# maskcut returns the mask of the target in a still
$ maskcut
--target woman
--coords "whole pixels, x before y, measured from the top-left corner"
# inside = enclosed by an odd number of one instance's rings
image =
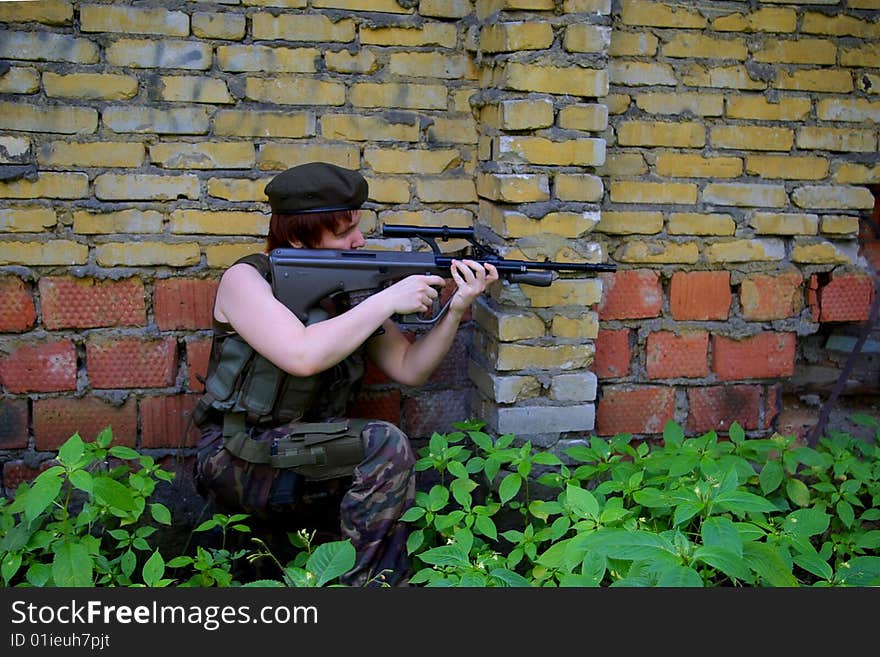
[[[359,209],[369,194],[367,182],[359,172],[320,162],[294,167],[276,176],[265,188],[272,212],[265,253],[248,256],[231,265],[220,279],[213,310],[214,336],[204,396],[194,414],[202,431],[197,466],[198,488],[228,512],[238,511],[295,523],[304,516],[302,491],[312,482],[347,483],[339,508],[341,536],[351,539],[357,553],[356,566],[342,579],[346,584],[398,583],[407,571],[406,526],[398,520],[414,499],[414,456],[406,434],[389,422],[344,418],[345,409],[363,377],[365,356],[394,381],[413,387],[424,383],[450,349],[464,311],[498,276],[496,268],[469,260],[453,260],[450,274],[458,287],[443,318],[419,340],[410,343],[390,317],[428,311],[446,280],[436,275],[412,275],[374,294],[352,307],[340,296],[325,299],[304,324],[272,294],[267,254],[277,247],[359,249],[366,243],[359,227]]]

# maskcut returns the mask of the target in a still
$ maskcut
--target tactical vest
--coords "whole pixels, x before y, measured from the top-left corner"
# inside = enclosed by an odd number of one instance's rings
[[[364,372],[363,346],[339,363],[326,371],[312,376],[300,377],[288,374],[258,353],[228,326],[214,320],[214,333],[205,382],[205,391],[193,411],[193,420],[200,427],[210,423],[223,424],[224,446],[238,456],[252,462],[272,463],[278,467],[326,463],[327,445],[294,454],[286,444],[280,447],[289,454],[278,454],[279,445],[261,444],[250,437],[257,430],[302,421],[294,426],[291,435],[315,445],[341,438],[359,438],[359,421],[338,420],[359,388]],[[252,254],[236,261],[254,266],[271,285],[271,273],[267,254]],[[357,445],[345,446],[338,442],[331,451],[344,450],[342,456],[347,461],[356,457]],[[305,323],[310,324],[328,317],[327,309],[316,309]]]

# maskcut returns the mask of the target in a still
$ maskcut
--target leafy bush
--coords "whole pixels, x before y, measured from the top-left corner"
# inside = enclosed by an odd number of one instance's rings
[[[859,586],[880,584],[880,528],[880,447],[838,432],[820,440],[815,449],[798,444],[790,435],[751,440],[736,423],[723,441],[714,431],[689,439],[674,421],[665,425],[663,444],[634,443],[628,434],[606,440],[593,436],[587,444],[566,449],[567,462],[548,452],[536,452],[529,442],[514,447],[515,436],[509,434],[494,438],[482,431],[482,421],[457,424],[455,433],[433,435],[415,467],[438,472],[440,482],[420,494],[403,519],[414,525],[408,545],[417,570],[409,583],[433,586]],[[537,500],[530,489],[532,478],[550,493]],[[505,527],[498,528],[506,509],[516,512]],[[877,428],[880,424],[863,416],[861,422]]]

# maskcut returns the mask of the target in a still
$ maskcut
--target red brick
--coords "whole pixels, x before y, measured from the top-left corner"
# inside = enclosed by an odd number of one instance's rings
[[[758,321],[781,319],[797,316],[804,307],[803,277],[799,271],[792,271],[777,275],[758,274],[746,277],[742,282],[740,289],[740,303],[742,310],[742,317],[747,320]]]
[[[84,328],[146,325],[146,310],[142,280],[134,277],[118,281],[102,281],[91,278],[57,277],[44,277],[39,280],[43,324],[49,329],[72,328]]]
[[[0,398],[0,449],[20,449],[28,447],[28,412],[27,399],[9,399]]]
[[[395,389],[386,391],[368,390],[362,390],[358,396],[349,406],[347,413],[351,417],[384,420],[400,426],[402,404],[400,391]]]
[[[9,276],[2,276],[0,280],[0,332],[7,333],[18,333],[26,331],[34,326],[36,322],[36,309],[31,293],[27,285],[19,277]]]
[[[469,342],[469,330],[466,336],[464,331],[458,331],[449,350],[428,379],[428,383],[436,383],[451,387],[462,381],[462,375],[468,371],[468,357],[467,346]]]
[[[832,280],[819,290],[820,322],[856,322],[868,320],[875,290],[873,281],[869,276],[858,274],[843,274],[833,276]]]
[[[760,378],[775,378],[790,377],[794,371],[796,338],[794,333],[764,332],[748,338],[737,340],[721,336],[713,336],[713,368],[719,380],[734,380]]]
[[[48,459],[43,461],[35,468],[28,465],[23,460],[12,461],[8,461],[3,464],[3,487],[5,492],[5,496],[9,498],[14,498],[14,494],[19,485],[24,482],[30,482],[42,472],[54,465],[58,464],[55,459]]]
[[[630,336],[632,332],[630,329],[600,329],[595,344],[595,355],[592,369],[598,378],[612,378],[623,377],[629,375],[632,353],[630,342]]]
[[[603,391],[603,396],[598,405],[596,427],[598,435],[614,435],[619,433],[638,434],[661,434],[666,422],[674,418],[675,406],[675,388],[663,386],[647,386],[637,388],[623,387],[606,387]]]
[[[156,323],[160,330],[212,328],[213,307],[218,281],[206,279],[188,279],[172,278],[156,281],[153,297],[153,309]]]
[[[198,399],[198,395],[179,395],[148,397],[142,398],[139,405],[140,410],[142,434],[141,441],[141,448],[174,448],[189,447],[198,443],[199,429],[189,421],[194,407]]]
[[[195,392],[204,392],[204,384],[198,379],[199,375],[203,380],[206,376],[209,362],[211,346],[212,342],[211,338],[205,338],[187,337],[185,340],[189,390]]]
[[[650,334],[647,341],[646,360],[648,378],[652,379],[686,377],[704,377],[708,375],[708,352],[709,334],[704,331],[677,334],[672,332],[658,331]]]
[[[783,393],[781,384],[776,384],[767,387],[765,402],[765,420],[764,425],[768,428],[772,427],[782,407],[782,401]]]
[[[428,438],[435,432],[446,433],[455,430],[451,423],[467,419],[468,413],[470,391],[462,390],[445,390],[433,392],[421,392],[415,397],[410,397],[405,400],[403,406],[406,419],[404,429],[411,439]]]
[[[365,371],[363,381],[363,386],[382,385],[392,383],[392,380],[371,360],[367,357],[365,364]]]
[[[33,405],[35,445],[38,450],[55,450],[76,432],[86,442],[94,441],[99,433],[107,427],[111,427],[114,445],[136,446],[137,422],[136,404],[129,399],[119,407],[94,396],[79,398],[52,398],[36,400]]]
[[[165,387],[173,385],[176,377],[177,345],[175,338],[149,339],[133,337],[108,338],[90,336],[86,343],[86,362],[89,381],[92,387],[97,389],[147,387]]]
[[[677,272],[672,276],[670,288],[670,312],[675,320],[727,320],[729,313],[731,301],[730,278],[729,271],[698,271],[696,272]]]
[[[659,316],[663,305],[663,293],[658,272],[650,270],[630,270],[609,274],[599,274],[603,281],[603,297],[598,307],[599,320],[647,318]]]
[[[8,355],[0,359],[0,382],[9,392],[16,393],[65,391],[76,389],[77,367],[76,351],[71,340],[61,339],[37,344],[21,343],[14,347]]]
[[[813,274],[810,278],[807,287],[807,304],[811,313],[812,321],[817,322],[819,321],[820,310],[819,305],[819,282],[817,274]]]
[[[686,425],[687,431],[701,433],[714,430],[720,434],[726,433],[735,420],[746,430],[758,429],[762,390],[761,386],[732,385],[730,386],[713,386],[694,388],[689,388],[687,392],[689,411]]]

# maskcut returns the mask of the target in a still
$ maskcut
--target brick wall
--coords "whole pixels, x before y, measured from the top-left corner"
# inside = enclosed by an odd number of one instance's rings
[[[586,278],[566,277],[547,289],[504,285],[474,308],[446,362],[423,390],[399,387],[372,370],[354,412],[391,419],[418,439],[472,414],[486,418],[495,430],[520,432],[553,449],[590,432],[656,434],[672,416],[694,431],[723,427],[735,419],[754,432],[770,431],[797,374],[815,363],[815,339],[826,328],[864,320],[873,290],[859,255],[859,218],[874,204],[868,186],[880,178],[876,157],[880,111],[880,27],[875,0],[824,2],[654,2],[595,0],[226,0],[219,2],[43,0],[0,4],[0,449],[6,490],[36,470],[74,430],[90,438],[109,423],[119,441],[167,455],[194,439],[184,435],[208,354],[211,303],[219,274],[240,255],[261,249],[269,216],[262,187],[281,169],[316,158],[363,170],[371,186],[364,219],[370,248],[413,249],[412,243],[378,239],[374,230],[383,222],[477,227],[509,257],[618,263],[618,273]]]

